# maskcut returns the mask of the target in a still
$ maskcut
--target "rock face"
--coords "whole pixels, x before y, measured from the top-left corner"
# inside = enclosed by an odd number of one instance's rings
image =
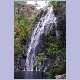
[[[59,13],[55,14],[57,18],[57,27],[59,34],[63,40],[62,47],[66,47],[66,4],[63,4],[62,9],[63,10]]]
[[[33,16],[32,15],[37,13],[37,10],[35,6],[30,4],[17,4],[16,7],[15,11],[15,15],[20,15],[18,14],[24,13],[24,16],[29,18]]]
[[[52,68],[56,68],[56,67],[59,67],[60,57],[59,56],[55,56],[52,59],[49,57],[49,55],[46,54],[45,50],[46,51],[45,48],[46,48],[46,43],[48,43],[48,38],[49,38],[49,36],[52,36],[55,37],[57,35],[55,34],[55,28],[53,27],[50,32],[51,32],[50,35],[47,34],[48,35],[44,34],[41,36],[41,40],[39,44],[36,49],[38,49],[38,52],[36,52],[36,55],[37,53],[44,52],[47,57],[47,60],[44,62],[46,65],[43,66],[47,68],[46,71],[49,71],[49,68],[51,68],[50,66],[51,66],[51,64],[53,64]],[[59,36],[62,43],[61,43],[61,46],[59,47],[61,50],[62,48],[66,48],[66,4],[63,4],[63,6],[62,6],[62,11],[60,13],[58,13],[57,14],[55,13],[55,15],[57,19],[57,30],[58,30]],[[44,68],[44,70],[46,69]],[[52,63],[50,64],[50,63]],[[47,38],[47,39],[46,39]],[[48,61],[49,61],[49,62]],[[49,65],[49,66],[48,66]]]
[[[66,73],[62,75],[57,75],[55,76],[57,80],[58,79],[66,79]]]
[[[14,70],[24,70],[26,60],[26,56],[22,55],[18,55],[14,61]]]

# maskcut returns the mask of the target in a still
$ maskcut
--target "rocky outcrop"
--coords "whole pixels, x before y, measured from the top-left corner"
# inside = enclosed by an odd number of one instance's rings
[[[20,54],[20,55],[17,56],[14,61],[14,70],[24,70],[26,60],[26,56]]]
[[[58,79],[66,79],[66,73],[61,75],[56,75],[55,78]]]
[[[55,16],[57,17],[57,29],[62,41],[62,46],[60,47],[65,47],[66,49],[66,4],[63,4],[61,10],[62,11],[55,11],[57,12],[53,11],[55,12]]]
[[[37,10],[35,6],[30,4],[17,4],[15,10],[15,14],[16,16],[20,14],[24,13],[24,16],[29,18],[33,16],[32,15],[36,14],[37,12]]]

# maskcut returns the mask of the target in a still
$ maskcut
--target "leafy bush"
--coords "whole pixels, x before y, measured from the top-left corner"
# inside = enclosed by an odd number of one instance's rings
[[[60,57],[59,67],[56,68],[51,65],[50,67],[53,67],[53,70],[52,68],[48,71],[50,72],[46,72],[48,73],[48,78],[53,78],[51,79],[55,78],[56,75],[61,75],[65,73],[66,73],[66,48],[65,48],[61,46],[63,42],[64,41],[60,39],[62,39],[62,37],[57,37],[49,36],[48,39],[49,41],[47,45],[49,47],[46,48],[47,52],[47,54],[51,57],[49,58],[53,58],[54,55],[55,57],[55,55]],[[60,48],[59,49],[59,47],[60,47]]]
[[[45,58],[44,53],[40,53],[35,57],[37,58],[37,62],[35,63],[33,67],[37,67],[42,61],[46,60],[46,56]]]
[[[67,2],[65,1],[50,1],[48,4],[48,6],[51,6],[53,8],[54,12],[56,15],[60,13],[61,11],[62,13],[62,4]]]
[[[61,74],[66,73],[66,60],[65,59],[60,62],[60,67],[62,71]]]
[[[14,44],[14,48],[15,52],[14,50],[14,56],[16,56],[20,54],[21,54],[22,49],[20,48],[22,47],[18,46],[15,42]]]
[[[60,63],[60,67],[51,69],[50,70],[50,71],[46,73],[48,73],[48,77],[53,79],[53,77],[54,79],[56,75],[61,75],[65,73],[66,73],[66,60],[62,60]]]
[[[27,3],[24,1],[14,1],[14,9],[15,11],[15,7],[18,5]]]
[[[14,52],[15,50],[14,54],[16,55],[17,53],[17,55],[21,53],[22,53],[22,51],[24,47],[28,40],[28,37],[31,32],[32,28],[30,25],[30,20],[29,19],[24,17],[22,13],[21,15],[18,15],[15,19],[15,23],[16,21],[14,28],[14,34],[15,32],[14,37]]]
[[[46,49],[48,53],[46,53],[50,55],[50,57],[52,57],[58,53],[58,46],[54,43],[50,43],[49,46],[50,47]]]
[[[50,1],[48,5],[54,7],[52,8],[58,10],[61,6],[62,8],[62,5],[63,1]]]

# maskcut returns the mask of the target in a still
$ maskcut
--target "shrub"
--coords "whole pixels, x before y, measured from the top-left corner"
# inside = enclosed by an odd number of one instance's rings
[[[37,62],[35,63],[33,67],[37,67],[41,62],[47,59],[44,55],[44,53],[40,53],[35,57],[37,58]]]

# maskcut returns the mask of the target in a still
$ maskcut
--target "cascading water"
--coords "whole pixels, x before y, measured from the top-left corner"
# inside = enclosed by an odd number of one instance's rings
[[[59,35],[57,28],[57,20],[56,22],[57,18],[55,17],[54,16],[54,20],[55,30],[56,36],[60,36]]]
[[[55,26],[56,31],[55,29],[56,36],[59,36],[57,29],[57,25],[56,18],[54,15],[53,9],[50,7],[48,7],[47,12],[45,16],[40,18],[40,20],[37,25],[33,31],[30,39],[31,39],[28,46],[29,46],[27,50],[26,48],[27,53],[26,51],[27,56],[25,57],[27,57],[26,60],[26,70],[29,71],[33,71],[33,66],[36,61],[37,61],[35,53],[36,46],[38,45],[40,38],[40,37],[44,32],[47,28],[51,27],[51,24],[54,24]],[[36,69],[37,71],[37,68]]]

